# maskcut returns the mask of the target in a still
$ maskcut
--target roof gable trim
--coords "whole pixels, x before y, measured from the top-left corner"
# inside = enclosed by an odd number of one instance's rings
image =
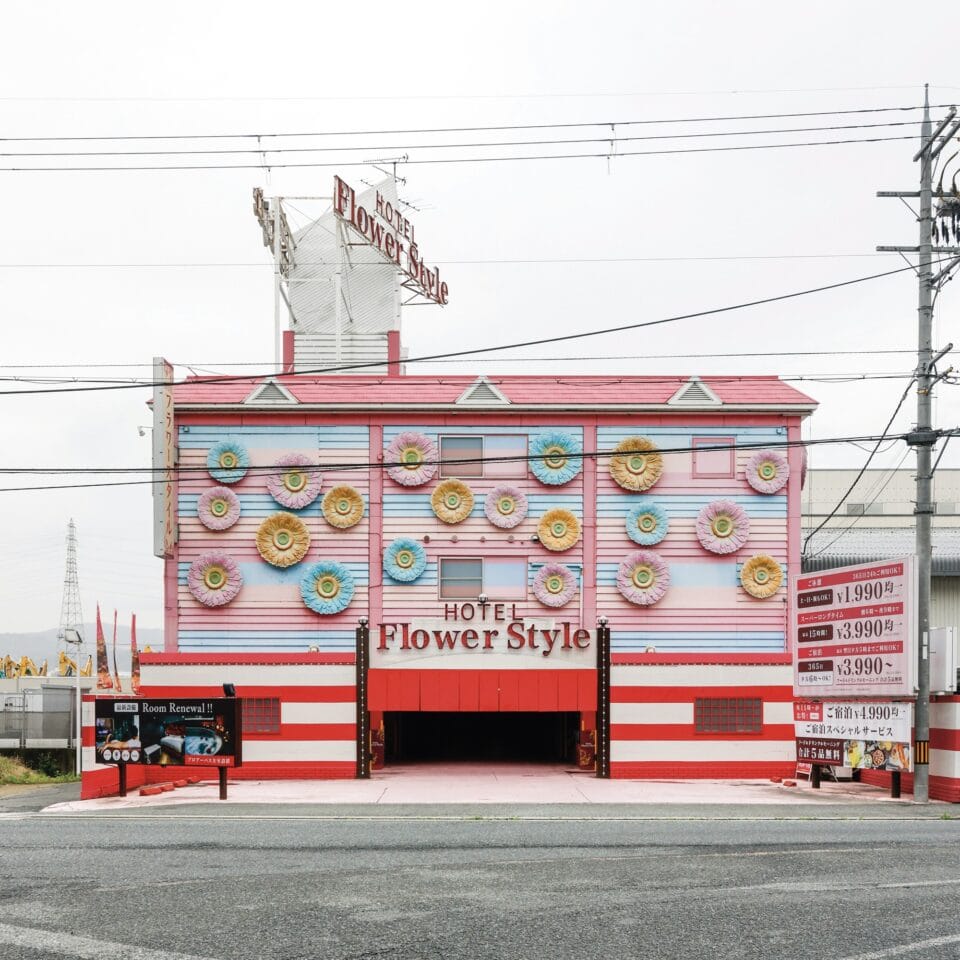
[[[271,405],[298,405],[299,401],[281,384],[272,379],[268,379],[247,396],[243,401],[244,404]]]
[[[695,407],[714,407],[723,405],[722,401],[715,392],[698,377],[694,376],[678,389],[671,398],[667,401],[668,405]]]

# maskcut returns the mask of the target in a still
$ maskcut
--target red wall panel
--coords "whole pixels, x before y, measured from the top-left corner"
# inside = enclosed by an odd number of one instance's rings
[[[528,671],[506,670],[402,670],[370,669],[368,686],[368,706],[371,711],[518,712],[596,711],[596,673],[592,670],[544,670]]]
[[[496,711],[500,709],[500,687],[499,674],[495,671],[478,671],[479,697],[478,711]]]

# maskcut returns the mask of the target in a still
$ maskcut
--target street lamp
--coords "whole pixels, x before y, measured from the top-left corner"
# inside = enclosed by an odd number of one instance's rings
[[[82,725],[82,700],[80,670],[81,654],[83,639],[79,630],[75,628],[65,628],[63,638],[66,643],[75,645],[74,671],[76,682],[76,719],[75,742],[75,773],[79,777],[81,773]]]

